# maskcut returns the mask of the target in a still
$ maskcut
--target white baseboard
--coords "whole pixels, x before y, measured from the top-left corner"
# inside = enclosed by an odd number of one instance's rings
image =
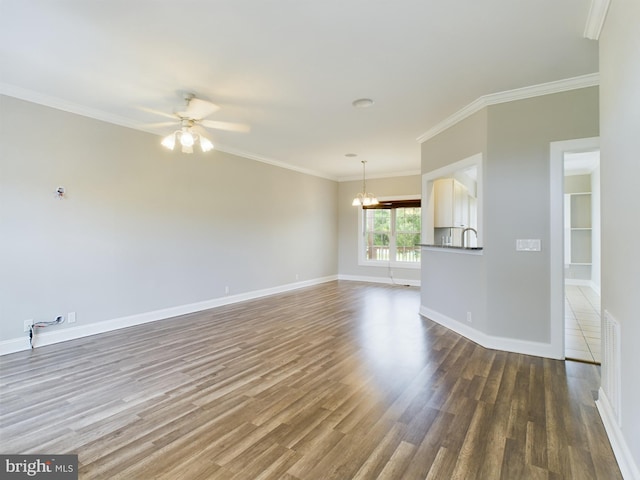
[[[407,286],[420,286],[420,280],[400,279],[396,278],[384,277],[362,276],[348,275],[341,274],[337,276],[339,280],[356,281],[375,283],[400,285]]]
[[[636,464],[630,452],[621,430],[616,420],[616,416],[612,408],[608,398],[601,387],[598,393],[598,399],[596,402],[596,406],[604,425],[608,437],[619,467],[622,475],[625,480],[640,480],[640,468]]]
[[[578,286],[584,286],[589,287],[600,296],[601,292],[600,286],[591,280],[581,279],[565,279],[565,285]]]
[[[551,344],[501,337],[492,336],[478,330],[466,324],[424,306],[421,306],[419,314],[457,333],[486,348],[547,358],[562,359],[555,354]]]
[[[310,280],[292,283],[270,288],[217,298],[195,303],[177,306],[159,310],[123,317],[47,332],[39,333],[34,339],[34,346],[39,347],[133,326],[197,312],[217,307],[294,290],[310,286],[337,280],[338,276],[334,275]],[[0,356],[30,349],[28,338],[26,334],[22,337],[11,339],[0,342]]]

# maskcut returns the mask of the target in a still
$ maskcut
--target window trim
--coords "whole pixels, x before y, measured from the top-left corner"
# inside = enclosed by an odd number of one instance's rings
[[[421,269],[421,262],[401,262],[393,260],[384,261],[376,260],[367,260],[365,255],[364,238],[365,233],[364,228],[364,211],[368,209],[385,208],[378,206],[379,207],[367,208],[360,207],[358,210],[357,234],[358,244],[358,266],[377,267],[399,268],[408,269]],[[378,197],[379,202],[383,204],[386,202],[396,202],[400,203],[407,200],[421,200],[421,194],[416,194],[412,195],[399,195],[383,197]]]

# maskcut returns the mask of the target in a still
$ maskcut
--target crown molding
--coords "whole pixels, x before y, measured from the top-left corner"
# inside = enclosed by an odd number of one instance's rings
[[[63,111],[91,118],[113,124],[157,135],[157,132],[147,129],[142,128],[133,121],[129,119],[108,113],[101,110],[91,108],[63,100],[58,98],[5,83],[0,83],[0,94]]]
[[[338,177],[331,176],[324,173],[313,170],[295,166],[290,164],[252,153],[224,146],[225,145],[215,144],[215,150],[238,156],[263,163],[301,173],[334,181],[339,181]]]
[[[417,138],[418,143],[423,143],[484,108],[492,105],[530,98],[540,96],[599,85],[599,73],[594,73],[576,77],[500,92],[482,96],[447,118],[436,125]]]
[[[398,172],[383,173],[371,175],[367,174],[366,178],[367,180],[374,179],[392,178],[396,177],[413,176],[417,176],[421,175],[422,171],[418,169],[414,170]],[[362,181],[362,175],[358,176],[348,176],[336,178],[338,182],[358,181]]]
[[[598,40],[602,30],[610,4],[610,0],[592,0],[583,36],[588,39],[594,40]]]
[[[158,136],[163,136],[156,131],[142,127],[135,121],[99,110],[66,101],[59,98],[36,92],[12,85],[0,82],[0,94],[74,114],[148,133]],[[337,181],[336,177],[312,170],[299,167],[252,153],[239,150],[216,143],[215,150],[227,153],[274,166],[321,178]]]

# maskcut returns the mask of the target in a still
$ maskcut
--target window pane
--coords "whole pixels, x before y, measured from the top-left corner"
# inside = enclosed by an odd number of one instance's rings
[[[420,232],[421,218],[420,212],[421,208],[398,208],[396,211],[396,227],[399,232]]]
[[[370,210],[365,210],[366,216],[366,232],[372,232],[376,231],[381,232],[389,232],[391,223],[390,218],[391,211],[382,209],[375,209]]]
[[[389,260],[389,248],[390,238],[388,234],[384,233],[367,233],[365,241],[366,243],[366,260]]]
[[[420,242],[420,234],[410,233],[398,233],[396,240],[396,261],[407,262],[420,262],[420,247],[415,245]]]
[[[395,210],[396,214],[396,251],[395,260],[402,262],[420,262],[420,247],[415,245],[420,243],[421,219],[421,208],[399,208]]]
[[[366,223],[365,228],[365,259],[375,261],[382,260],[389,261],[389,252],[391,224],[391,214],[390,210],[374,209],[376,210],[364,210]]]

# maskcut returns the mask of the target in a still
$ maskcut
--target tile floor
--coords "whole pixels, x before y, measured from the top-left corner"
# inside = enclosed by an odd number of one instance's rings
[[[601,363],[601,340],[600,296],[590,287],[581,286],[565,285],[565,358],[570,359],[584,361],[599,364]]]

